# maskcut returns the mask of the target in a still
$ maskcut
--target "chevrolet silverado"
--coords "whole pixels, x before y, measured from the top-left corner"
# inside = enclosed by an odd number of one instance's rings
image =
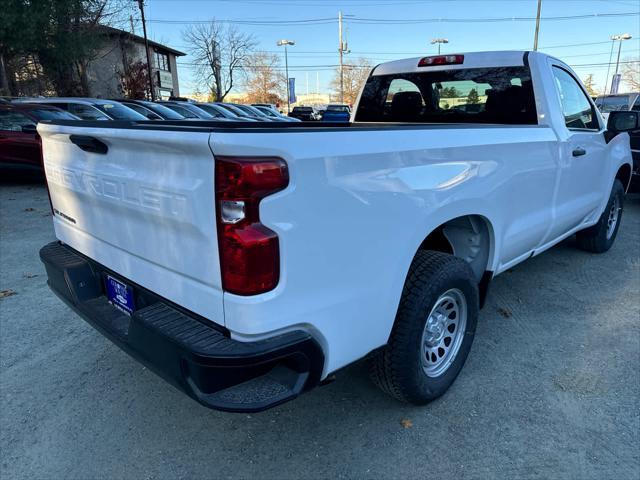
[[[613,112],[607,126],[574,71],[562,61],[542,53],[513,51],[457,54],[392,61],[373,68],[361,92],[350,123],[185,122],[153,121],[78,122],[56,120],[38,124],[57,240],[41,249],[50,288],[76,312],[117,345],[202,405],[226,411],[257,411],[278,405],[332,378],[332,373],[366,356],[373,381],[395,399],[422,405],[442,395],[457,377],[472,347],[479,311],[492,278],[576,234],[578,248],[601,254],[612,246],[621,222],[624,194],[632,174],[628,131],[638,129],[638,112]]]

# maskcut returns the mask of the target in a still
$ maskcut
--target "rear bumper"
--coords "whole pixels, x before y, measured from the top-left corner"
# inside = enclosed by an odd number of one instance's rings
[[[77,313],[110,340],[177,388],[207,407],[219,410],[241,412],[260,411],[288,401],[318,384],[324,363],[323,351],[307,332],[293,331],[267,339],[249,343],[232,340],[224,329],[192,314],[125,279],[67,246],[55,241],[40,249],[40,257],[46,268],[50,288]],[[130,316],[113,307],[105,295],[104,278],[107,274],[120,279],[133,288],[137,310]]]

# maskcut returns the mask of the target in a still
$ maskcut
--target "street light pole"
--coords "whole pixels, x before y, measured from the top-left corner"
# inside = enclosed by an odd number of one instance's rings
[[[147,62],[147,68],[149,80],[149,85],[150,91],[151,101],[155,101],[155,94],[153,86],[152,72],[148,40],[147,36],[145,16],[144,9],[144,0],[138,0],[138,5],[141,12],[141,16],[143,28],[143,32],[145,45],[146,56]]]
[[[438,46],[438,55],[442,54],[441,53],[441,45],[443,44],[447,44],[449,43],[448,39],[444,38],[438,38],[431,40],[430,44],[437,44]]]
[[[612,43],[611,53],[612,53],[615,41],[619,41],[619,46],[617,56],[615,72],[612,78],[611,89],[612,91],[609,93],[614,93],[614,80],[618,75],[621,50],[622,41],[631,39],[632,37],[628,32],[623,34],[616,34],[611,37]],[[608,82],[608,78],[611,61],[611,54],[610,56],[609,64],[607,71],[607,81],[605,84],[605,95],[606,93],[606,86]]]
[[[284,39],[277,42],[277,46],[284,46],[285,56],[285,64],[286,80],[287,102],[287,114],[291,113],[290,112],[290,89],[289,85],[288,64],[288,56],[287,45],[295,45],[294,41]]]
[[[615,73],[614,75],[618,74],[620,58],[622,41],[625,40],[631,39],[633,37],[628,33],[624,33],[626,34],[619,35],[617,36],[619,41],[619,47],[617,57]]]

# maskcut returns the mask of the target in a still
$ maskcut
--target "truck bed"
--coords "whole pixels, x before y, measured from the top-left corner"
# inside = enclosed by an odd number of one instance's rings
[[[326,353],[325,374],[366,354],[373,346],[385,343],[410,260],[426,233],[443,221],[470,212],[492,218],[497,214],[511,227],[495,239],[502,256],[491,259],[491,269],[497,273],[518,262],[521,251],[540,245],[550,219],[541,205],[508,202],[514,195],[542,202],[553,197],[557,173],[555,155],[556,135],[549,126],[472,124],[323,123],[319,122],[274,123],[188,122],[83,122],[61,121],[40,124],[44,162],[54,210],[54,223],[57,239],[133,282],[229,330],[233,338],[248,341],[289,328],[314,329]],[[280,246],[280,281],[275,289],[264,294],[245,297],[224,291],[221,284],[214,188],[215,166],[217,157],[282,158],[289,167],[289,187],[260,201],[260,222],[278,235]],[[72,136],[95,138],[109,147],[106,154],[87,153],[72,143]],[[349,329],[340,328],[341,322],[352,324]]]

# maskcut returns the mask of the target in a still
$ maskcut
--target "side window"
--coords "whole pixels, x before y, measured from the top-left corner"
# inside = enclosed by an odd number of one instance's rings
[[[636,111],[640,112],[640,95],[637,96],[635,101],[634,104],[631,109],[632,111]]]
[[[574,78],[566,71],[557,67],[553,67],[553,73],[555,82],[560,98],[566,126],[570,129],[582,129],[599,130],[599,125],[598,120],[593,107],[588,98]]]
[[[0,110],[0,130],[7,131],[21,132],[23,126],[31,125],[35,125],[35,122],[26,116],[20,113],[6,110]]]

